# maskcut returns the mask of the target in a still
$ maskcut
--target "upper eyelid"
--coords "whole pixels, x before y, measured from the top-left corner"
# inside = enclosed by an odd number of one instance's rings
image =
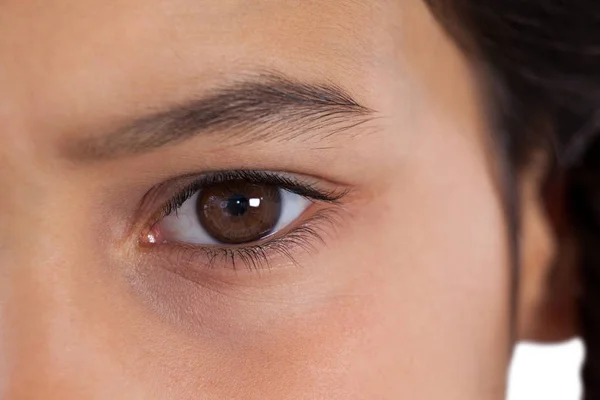
[[[326,193],[315,188],[313,182],[303,182],[299,180],[287,178],[282,176],[277,173],[261,171],[226,171],[219,173],[218,177],[212,181],[207,179],[203,183],[200,178],[194,181],[175,196],[179,197],[175,203],[166,203],[171,205],[162,211],[163,216],[167,215],[175,211],[195,193],[204,186],[209,186],[216,183],[221,183],[234,180],[242,180],[259,184],[269,184],[277,186],[283,189],[302,196],[311,201],[320,201],[335,202],[345,196],[346,192],[334,192]],[[212,178],[216,178],[213,174]]]

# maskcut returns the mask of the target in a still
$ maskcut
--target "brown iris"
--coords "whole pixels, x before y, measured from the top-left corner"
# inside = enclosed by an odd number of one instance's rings
[[[220,242],[230,244],[239,244],[257,241],[271,233],[279,219],[281,211],[281,197],[279,189],[275,186],[253,184],[242,181],[232,181],[213,185],[202,189],[200,193],[196,207],[200,222],[204,229],[215,239]]]

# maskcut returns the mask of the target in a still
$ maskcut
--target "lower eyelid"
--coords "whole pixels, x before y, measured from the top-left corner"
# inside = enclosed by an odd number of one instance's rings
[[[262,269],[275,270],[290,266],[299,266],[306,255],[312,257],[320,250],[320,246],[333,237],[342,218],[343,210],[337,205],[328,205],[323,208],[316,210],[301,224],[278,237],[271,237],[261,244],[243,247],[231,248],[215,246],[203,246],[180,243],[172,243],[155,246],[144,246],[146,256],[150,257],[148,262],[161,266],[188,279],[193,280],[207,274],[221,277],[225,279],[243,279],[241,272],[256,273]]]

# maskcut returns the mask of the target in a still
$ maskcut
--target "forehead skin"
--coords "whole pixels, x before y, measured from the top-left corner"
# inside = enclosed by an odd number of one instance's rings
[[[454,58],[448,44],[440,46],[440,34],[431,37],[432,18],[423,16],[423,6],[415,1],[244,1],[131,1],[63,1],[56,2],[4,1],[0,6],[0,48],[6,56],[0,66],[3,108],[27,121],[27,131],[37,132],[36,142],[54,141],[57,135],[83,131],[92,134],[124,115],[134,114],[197,94],[227,79],[234,79],[245,73],[275,70],[308,81],[325,78],[350,89],[359,98],[369,97],[371,102],[381,102],[382,94],[376,81],[383,81],[393,74],[397,85],[409,90],[410,80],[399,82],[408,67],[435,79],[434,68],[445,69],[454,67],[452,58],[445,56],[443,65],[433,66],[430,59],[434,51],[441,51]],[[443,83],[438,92],[450,85]],[[406,108],[407,104],[398,104],[398,108]],[[441,79],[432,85],[445,82]]]
[[[260,70],[279,70],[299,78],[309,79],[324,76],[348,82],[354,79],[367,87],[367,72],[378,60],[380,49],[390,45],[376,40],[389,41],[374,21],[384,15],[377,3],[304,1],[200,1],[177,0],[173,1],[63,1],[37,4],[32,2],[4,2],[2,6],[2,51],[12,56],[3,63],[9,77],[22,76],[28,79],[1,83],[8,86],[11,100],[24,102],[13,106],[27,108],[28,120],[44,122],[48,118],[65,116],[70,125],[91,125],[116,113],[127,113],[145,98],[144,107],[161,104],[197,93],[223,80]],[[49,116],[46,104],[59,104]],[[61,126],[55,129],[63,132],[65,127]]]
[[[0,185],[5,193],[0,199],[0,395],[9,399],[166,399],[502,399],[508,353],[508,278],[503,220],[486,156],[487,133],[470,67],[419,0],[38,0],[0,0]],[[131,216],[145,191],[169,177],[208,170],[245,167],[298,173],[350,184],[357,194],[344,229],[301,268],[282,273],[275,271],[265,279],[249,278],[218,293],[153,272],[131,278],[122,271],[138,256],[119,251],[113,233]],[[369,133],[334,137],[320,151],[302,143],[263,143],[247,148],[218,148],[210,138],[200,138],[150,154],[89,165],[74,165],[61,158],[61,144],[74,138],[100,136],[155,111],[204,95],[207,90],[272,70],[300,82],[330,82],[345,89],[363,105],[377,111],[378,119]],[[186,317],[200,313],[206,328],[195,330]]]

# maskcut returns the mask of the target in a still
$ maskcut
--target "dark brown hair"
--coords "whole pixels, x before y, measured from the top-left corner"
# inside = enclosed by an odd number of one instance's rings
[[[567,176],[566,202],[579,250],[579,269],[581,282],[580,315],[582,336],[586,346],[586,359],[582,373],[585,400],[600,400],[600,141],[596,138],[600,129],[600,2],[594,0],[426,0],[435,14],[472,60],[485,67],[492,115],[494,119],[496,139],[502,158],[506,160],[507,183],[506,198],[508,215],[512,230],[515,276],[518,268],[518,208],[516,198],[516,180],[521,169],[527,164],[535,150],[543,148],[552,155],[553,167],[548,176],[549,181],[561,176]],[[544,120],[543,130],[539,125]]]

